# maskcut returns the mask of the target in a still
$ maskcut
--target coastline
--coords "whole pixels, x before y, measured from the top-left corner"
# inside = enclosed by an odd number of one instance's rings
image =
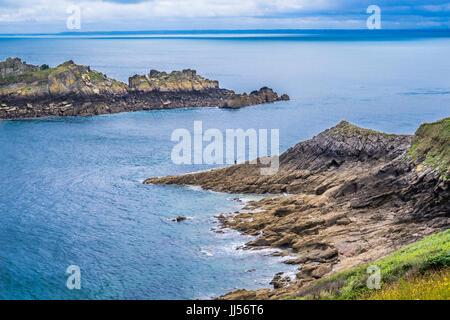
[[[285,94],[280,96],[270,88],[263,87],[250,93],[237,94],[231,90],[220,88],[218,81],[206,79],[198,75],[195,70],[187,69],[169,73],[150,70],[149,75],[135,75],[129,78],[129,84],[122,83],[86,66],[77,65],[71,60],[52,68],[47,65],[38,66],[30,65],[18,58],[9,58],[0,63],[0,119],[15,119],[68,116],[87,116],[146,110],[162,110],[192,107],[196,108],[207,107],[228,108],[232,109],[272,102],[289,100],[289,96]]]
[[[295,253],[296,257],[284,263],[299,266],[296,281],[289,282],[277,273],[272,282],[274,289],[236,290],[218,298],[223,299],[280,299],[295,296],[321,279],[381,258],[405,246],[440,231],[448,229],[450,225],[449,209],[448,149],[448,128],[450,117],[434,123],[422,125],[414,135],[391,135],[357,127],[344,121],[309,140],[300,143],[280,155],[280,171],[272,177],[259,178],[259,165],[241,164],[200,173],[160,178],[150,178],[143,182],[149,184],[198,185],[205,189],[229,193],[274,193],[281,191],[295,194],[289,197],[251,201],[243,208],[245,212],[218,217],[223,226],[257,238],[245,244],[247,249],[276,248]],[[427,143],[441,138],[441,145],[429,147]],[[431,163],[431,154],[440,154],[441,160]]]
[[[229,249],[235,251],[230,254],[245,255],[255,255],[261,257],[261,259],[268,259],[266,263],[277,266],[275,276],[264,271],[264,265],[247,270],[244,272],[252,275],[257,288],[252,289],[256,291],[265,290],[269,290],[278,285],[278,279],[285,283],[288,283],[295,280],[296,270],[296,266],[285,262],[296,257],[289,252],[277,247],[266,247],[252,248],[247,246],[248,243],[257,239],[258,235],[251,235],[236,229],[227,226],[221,221],[224,217],[232,219],[247,210],[245,208],[249,202],[257,201],[265,199],[264,195],[256,195],[235,195],[238,197],[229,198],[230,201],[235,201],[239,203],[239,210],[214,216],[214,222],[217,226],[210,229],[211,232],[215,233],[217,237],[231,238],[236,239],[236,243]],[[225,295],[221,295],[214,295],[207,298],[215,301]],[[240,289],[236,286],[233,290],[227,292],[232,292]],[[258,210],[254,210],[246,213],[256,213]],[[209,190],[202,190],[203,191],[216,192]],[[277,196],[273,195],[274,199]],[[281,274],[284,277],[280,278]]]

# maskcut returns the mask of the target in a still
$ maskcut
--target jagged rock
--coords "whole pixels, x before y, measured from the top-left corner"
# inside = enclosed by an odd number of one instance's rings
[[[365,167],[371,167],[394,159],[403,153],[410,147],[413,136],[409,135],[393,135],[360,128],[343,121],[334,127],[323,132],[309,140],[301,142],[289,149],[280,156],[280,169],[275,175],[264,177],[260,176],[260,168],[264,165],[255,165],[241,164],[199,174],[146,180],[150,183],[185,184],[195,184],[216,191],[234,193],[298,193],[302,192],[321,195],[326,192],[336,192],[336,186],[342,182],[338,175],[331,179],[326,178],[336,172],[349,172],[345,177],[347,186],[340,190],[341,194],[351,193],[359,186],[353,181],[359,177],[358,172],[365,172]],[[354,167],[358,169],[353,172],[349,169]],[[327,170],[327,175],[320,174]],[[318,185],[325,188],[318,190]],[[340,165],[329,165],[337,162]]]
[[[181,222],[187,220],[187,218],[183,216],[179,216],[176,218],[172,219],[172,221],[177,222]]]
[[[38,71],[39,67],[33,65],[27,64],[24,60],[22,63],[21,59],[17,58],[8,58],[4,61],[0,63],[0,76],[3,77],[14,75],[18,75],[22,74],[26,72],[31,72]]]
[[[247,94],[235,95],[232,99],[228,99],[222,107],[225,108],[229,108],[233,109],[252,105],[265,103],[269,103],[284,100],[289,100],[289,96],[283,94],[284,98],[280,98],[271,88],[264,87],[257,91],[254,91],[248,95]]]
[[[245,103],[239,106],[264,103],[279,100],[277,94],[267,87],[248,95],[239,95],[230,90],[219,88],[219,83],[214,80],[210,80],[197,75],[196,71],[188,69],[169,73],[151,70],[147,76],[137,75],[129,78],[129,85],[122,83],[86,66],[77,65],[70,60],[54,68],[40,67],[26,64],[19,59],[8,58],[5,62],[0,62],[0,119],[6,119],[53,116],[84,116],[143,110],[154,110],[193,107],[224,107],[229,100],[246,96]]]
[[[301,142],[280,155],[280,170],[272,176],[260,176],[261,164],[255,165],[246,163],[189,175],[147,179],[144,183],[187,185],[198,185],[205,189],[235,193],[261,193],[285,190],[293,196],[259,200],[251,203],[243,209],[256,211],[239,213],[232,216],[222,216],[219,220],[222,225],[258,237],[247,244],[248,248],[261,247],[274,247],[289,250],[289,254],[298,256],[287,260],[287,264],[301,264],[301,270],[297,275],[297,280],[286,286],[281,286],[263,295],[264,299],[278,299],[294,295],[305,286],[327,275],[378,259],[404,246],[436,232],[448,229],[450,225],[450,198],[448,173],[450,136],[450,117],[434,123],[422,125],[415,135],[394,135],[361,128],[344,121],[309,140]],[[256,297],[256,293],[236,291],[221,298],[247,299]]]
[[[129,78],[129,87],[135,90],[142,91],[178,92],[187,91],[187,92],[196,91],[202,91],[212,89],[218,89],[219,85],[218,81],[206,79],[196,74],[196,70],[187,69],[180,71],[173,71],[169,74],[155,70],[151,70],[147,76],[137,75]]]
[[[15,98],[18,100],[29,97],[36,98],[48,96],[52,97],[57,96],[64,96],[70,94],[84,96],[104,94],[103,95],[125,94],[128,86],[113,79],[108,78],[100,72],[92,71],[89,67],[77,65],[70,60],[56,67],[42,70],[36,66],[24,65],[15,72],[13,77],[0,78],[0,96],[9,96],[9,101]]]
[[[289,95],[285,94],[282,94],[280,98],[282,101],[286,101],[290,100],[290,99]]]
[[[289,284],[289,283],[291,280],[289,276],[281,277],[283,273],[284,272],[280,272],[276,274],[273,279],[269,284],[273,285],[274,289],[278,289],[284,287]]]

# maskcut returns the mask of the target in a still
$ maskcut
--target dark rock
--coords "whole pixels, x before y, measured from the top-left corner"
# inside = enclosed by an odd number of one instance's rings
[[[284,287],[289,284],[290,280],[291,281],[290,277],[287,276],[282,278],[281,275],[284,273],[282,272],[278,272],[273,279],[269,284],[273,285],[274,289],[278,289]]]
[[[42,69],[37,66],[29,65],[17,58],[9,58],[5,61],[0,63],[0,119],[12,119],[36,117],[61,116],[84,116],[144,110],[155,110],[194,107],[226,107],[230,102],[232,107],[238,107],[276,101],[280,100],[274,91],[266,87],[249,95],[245,94],[237,94],[230,90],[220,88],[217,81],[204,78],[198,75],[195,70],[187,69],[168,73],[151,70],[147,76],[137,75],[129,78],[129,85],[110,78],[105,75],[86,66],[77,65],[71,60],[61,64],[55,68]]]
[[[177,222],[181,222],[187,220],[187,218],[183,216],[179,216],[176,218],[172,219],[172,221]]]
[[[228,99],[222,107],[225,108],[229,108],[234,109],[247,106],[266,103],[270,103],[283,100],[271,89],[266,87],[264,87],[257,91],[254,91],[248,95],[246,94],[235,95],[230,99]]]
[[[0,77],[4,77],[12,75],[20,75],[26,72],[30,72],[39,70],[39,67],[33,65],[27,64],[24,60],[22,63],[21,59],[17,58],[8,58],[4,61],[0,63]]]
[[[281,154],[279,171],[272,176],[262,176],[260,172],[261,165],[245,163],[199,173],[168,177],[147,179],[144,183],[184,185],[197,185],[210,190],[233,193],[262,193],[285,190],[292,196],[253,201],[248,209],[253,210],[250,220],[248,213],[238,213],[232,217],[224,216],[219,220],[223,226],[258,237],[246,244],[250,248],[277,247],[298,257],[284,261],[288,264],[302,264],[296,281],[286,286],[280,273],[276,275],[271,283],[276,288],[268,294],[259,295],[272,300],[295,296],[313,282],[338,270],[346,270],[381,258],[400,248],[434,233],[448,229],[450,225],[450,185],[448,164],[450,160],[447,150],[450,143],[448,134],[450,118],[430,124],[422,125],[418,135],[394,135],[361,128],[344,121],[308,140],[299,143]],[[236,299],[256,296],[256,292],[246,291],[244,296],[235,291],[230,297]],[[432,164],[435,158],[439,156],[439,162]]]

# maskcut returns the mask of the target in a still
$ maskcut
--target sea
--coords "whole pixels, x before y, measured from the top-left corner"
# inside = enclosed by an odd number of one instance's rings
[[[248,202],[264,196],[217,193],[194,187],[143,185],[143,180],[150,177],[182,174],[224,166],[199,164],[174,164],[171,153],[176,143],[170,138],[175,129],[185,129],[193,133],[194,121],[202,121],[204,130],[211,128],[224,132],[228,129],[279,129],[280,152],[345,120],[360,126],[390,133],[413,134],[421,123],[435,121],[450,115],[450,32],[427,30],[380,31],[292,30],[249,31],[72,33],[48,35],[0,35],[0,60],[16,56],[30,64],[55,66],[69,59],[127,83],[131,75],[148,73],[150,69],[165,71],[194,69],[202,76],[220,81],[220,86],[239,92],[250,92],[267,85],[280,94],[287,93],[292,100],[232,110],[213,108],[194,108],[137,112],[85,117],[48,118],[0,121],[0,299],[210,299],[239,288],[254,289],[268,288],[275,273],[282,271],[294,278],[298,267],[283,264],[284,257],[273,256],[274,250],[243,250],[241,246],[254,238],[231,230],[221,229],[216,216],[238,211]],[[69,266],[77,266],[80,271],[80,289],[70,287],[71,275]],[[178,216],[187,216],[186,222],[172,222]]]

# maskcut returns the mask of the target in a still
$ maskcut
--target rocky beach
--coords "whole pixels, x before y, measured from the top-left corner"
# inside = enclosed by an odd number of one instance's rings
[[[205,107],[236,108],[285,100],[290,100],[286,93],[280,96],[270,88],[264,87],[250,93],[238,94],[231,90],[220,88],[218,81],[206,79],[198,75],[195,70],[188,69],[169,73],[152,70],[146,75],[135,75],[129,78],[128,84],[113,79],[87,66],[78,65],[70,60],[52,68],[45,64],[40,66],[30,65],[18,58],[9,58],[0,63],[0,119],[17,119],[43,117],[78,116],[87,116],[146,110],[156,110],[195,107]]]
[[[283,197],[265,199],[248,203],[242,212],[219,215],[221,225],[257,237],[246,245],[246,249],[279,248],[285,250],[280,254],[295,255],[284,263],[299,265],[295,281],[278,273],[271,282],[275,288],[250,291],[243,289],[226,294],[222,299],[277,299],[305,296],[318,281],[337,273],[374,261],[423,238],[449,228],[450,218],[449,166],[450,162],[450,117],[436,122],[422,124],[414,135],[393,135],[362,128],[344,121],[308,140],[299,143],[280,155],[280,170],[272,176],[260,176],[261,164],[256,165],[245,163],[199,173],[158,178],[149,178],[143,183],[150,184],[193,185],[200,186],[204,189],[230,193],[289,194]]]

